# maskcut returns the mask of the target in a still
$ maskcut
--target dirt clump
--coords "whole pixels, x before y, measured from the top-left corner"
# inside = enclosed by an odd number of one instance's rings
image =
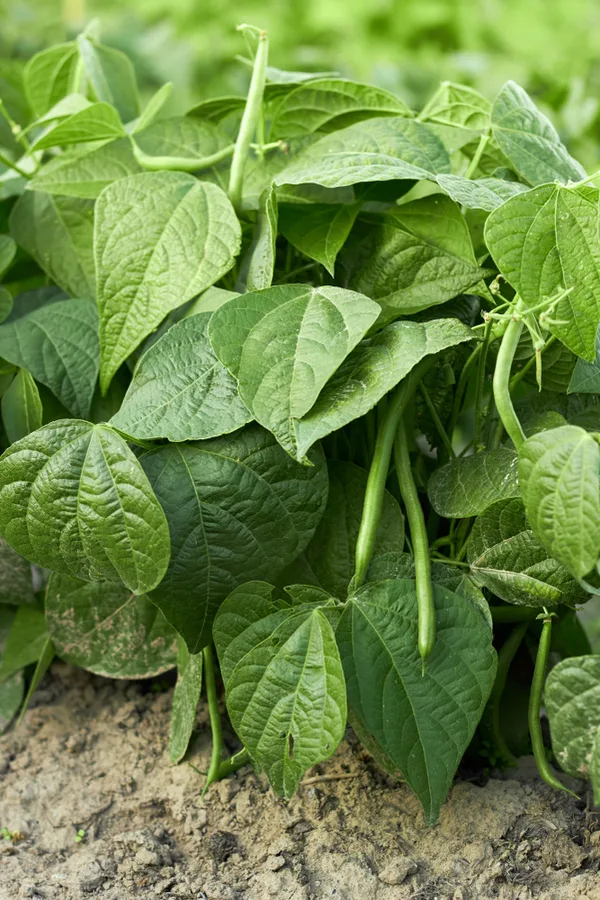
[[[483,786],[458,780],[435,828],[425,828],[417,801],[406,786],[395,784],[377,769],[350,734],[332,760],[308,773],[296,796],[287,804],[277,798],[262,778],[247,768],[217,785],[202,799],[202,777],[189,765],[170,766],[167,751],[171,689],[157,692],[146,683],[114,682],[56,663],[36,694],[22,726],[0,738],[0,824],[15,836],[0,840],[0,900],[62,900],[156,898],[188,900],[386,900],[538,900],[600,900],[600,820],[581,803],[542,784],[526,766],[504,779],[491,779]],[[189,760],[199,771],[207,768],[210,748],[205,709],[201,707]]]

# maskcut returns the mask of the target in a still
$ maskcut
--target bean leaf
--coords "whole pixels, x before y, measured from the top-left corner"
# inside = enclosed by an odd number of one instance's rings
[[[597,238],[600,219],[599,195],[595,187],[569,188],[549,183],[514,197],[493,212],[487,220],[485,231],[486,242],[501,272],[529,306],[539,307],[540,299],[556,297],[568,288],[569,292],[557,305],[548,328],[576,354],[592,362],[595,357],[595,342],[600,316],[600,245]]]
[[[596,337],[596,353],[595,360],[591,362],[581,359],[577,360],[568,388],[568,393],[577,393],[600,394],[600,329]]]
[[[227,707],[232,723],[250,756],[267,775],[272,786],[279,795],[287,799],[293,794],[307,769],[331,756],[344,735],[346,723],[346,695],[342,667],[333,629],[324,612],[313,604],[287,606],[272,601],[270,585],[252,582],[235,590],[222,606],[215,623],[215,639],[226,689]]]
[[[519,475],[526,512],[532,531],[553,557],[563,564],[568,571],[577,578],[582,578],[594,568],[600,556],[600,447],[596,439],[581,427],[568,425],[538,433],[526,440],[519,453]]]
[[[166,519],[137,460],[123,439],[108,426],[91,424],[80,420],[58,420],[45,426],[14,444],[0,458],[0,533],[16,551],[38,565],[91,581],[102,579],[121,581],[134,593],[142,593],[155,587],[163,577],[169,561],[169,537]]]
[[[97,201],[94,245],[97,273],[101,355],[100,378],[102,390],[106,391],[117,369],[146,336],[154,330],[170,311],[177,308],[211,285],[231,268],[240,246],[240,227],[230,202],[222,190],[214,185],[196,180],[192,175],[175,172],[155,172],[131,176],[105,188]]]
[[[517,474],[518,458],[514,450],[506,448],[500,448],[495,450],[485,451],[472,456],[454,459],[435,470],[430,479],[428,488],[429,498],[436,512],[446,518],[465,518],[482,514],[489,506],[501,500],[519,496],[519,487]]]
[[[36,117],[41,117],[73,90],[79,58],[76,46],[72,43],[64,43],[41,51],[32,57],[25,67],[23,75],[25,90],[28,102]]]
[[[276,242],[278,227],[278,210],[276,193],[272,184],[261,196],[252,241],[240,269],[237,288],[249,292],[269,288],[272,283],[275,269],[276,255]]]
[[[240,396],[257,420],[272,432],[283,447],[298,460],[304,459],[298,449],[297,422],[312,407],[324,385],[378,317],[379,307],[362,294],[330,286],[314,288],[306,285],[282,285],[263,291],[248,293],[230,301],[215,312],[209,324],[209,336],[217,355],[239,382]]]
[[[98,316],[93,300],[65,300],[55,296],[48,296],[39,292],[18,296],[11,315],[0,327],[0,356],[17,366],[27,369],[36,380],[47,386],[74,416],[88,416],[98,374],[99,358],[98,329]]]
[[[116,110],[109,103],[97,103],[85,107],[62,121],[34,142],[33,150],[40,150],[102,140],[115,140],[126,135],[123,126]]]
[[[3,278],[13,262],[16,252],[16,245],[14,240],[8,235],[1,234],[0,237],[0,279]]]
[[[46,597],[46,616],[49,633],[57,654],[65,661],[104,677],[132,679],[153,677],[176,666],[177,636],[160,611],[144,596],[136,596],[121,585],[102,582],[89,582],[54,572],[49,579]]]
[[[350,205],[318,204],[317,203],[304,206],[298,204],[280,207],[279,224],[281,233],[296,249],[325,266],[329,273],[333,276],[335,263],[338,254],[349,235],[360,207],[356,204]]]
[[[142,465],[168,520],[171,538],[171,561],[165,577],[151,597],[186,641],[191,652],[196,653],[210,641],[212,623],[219,605],[236,586],[250,579],[274,578],[305,549],[311,539],[324,511],[327,498],[327,473],[323,456],[320,452],[311,453],[312,466],[301,466],[290,458],[267,432],[256,425],[234,435],[196,444],[170,445],[147,453],[142,458]]]
[[[586,172],[570,155],[562,143],[554,127],[535,105],[525,90],[510,80],[503,87],[494,102],[491,113],[492,133],[499,146],[519,174],[533,185],[543,184],[557,180],[562,182],[577,181],[586,177]]]
[[[2,418],[5,430],[9,443],[14,443],[38,428],[42,426],[42,404],[36,384],[30,373],[25,369],[19,369],[15,377],[8,388],[4,393],[1,400]]]
[[[401,772],[420,800],[427,824],[435,823],[461,758],[473,735],[493,686],[496,670],[496,658],[490,629],[479,612],[467,599],[440,586],[434,586],[437,626],[436,644],[424,670],[417,648],[417,602],[414,581],[396,580],[368,584],[350,600],[344,611],[336,632],[346,679],[349,704],[362,729],[367,731]]]
[[[95,297],[95,279],[93,249],[93,232],[94,210],[91,202],[67,197],[55,197],[36,191],[28,191],[15,203],[10,218],[11,235],[21,247],[26,250],[55,283],[73,297]]]
[[[113,426],[136,439],[150,439],[165,438],[171,441],[196,440],[214,437],[234,431],[253,419],[239,396],[237,382],[216,356],[208,339],[207,328],[212,313],[206,312],[193,315],[175,324],[142,356],[121,407],[111,421]]]
[[[134,68],[128,57],[121,51],[101,45],[87,34],[81,34],[77,40],[77,46],[86,76],[95,99],[111,104],[117,109],[122,121],[128,122],[138,117],[140,104]]]
[[[295,185],[313,183],[329,188],[336,188],[364,182],[399,180],[433,180],[438,173],[450,171],[449,157],[439,138],[425,126],[412,119],[394,116],[363,121],[326,136],[309,146],[274,178],[277,185]]]
[[[551,607],[563,604],[571,606],[584,602],[590,597],[559,562],[551,557],[535,536],[528,525],[523,505],[519,498],[498,502],[488,508],[476,521],[471,532],[468,547],[468,558],[473,576],[478,584],[489,589],[497,596],[509,603],[534,607]]]
[[[514,196],[527,190],[527,186],[515,181],[506,181],[498,178],[488,177],[472,180],[457,175],[447,174],[437,175],[437,181],[440,187],[456,202],[469,209],[480,209],[486,211],[492,211]]]
[[[33,603],[35,599],[33,586],[31,566],[26,560],[12,549],[4,540],[0,538],[0,604],[20,605]]]
[[[23,605],[18,608],[8,634],[1,658],[0,671],[0,681],[4,681],[26,666],[36,662],[42,654],[48,635],[48,630],[43,610],[33,605]]]
[[[177,660],[177,681],[173,695],[171,718],[170,722],[169,755],[171,762],[176,764],[182,760],[187,750],[195,722],[196,712],[200,697],[202,682],[203,657],[201,652],[197,654],[190,653],[184,640],[180,636],[179,641]]]
[[[297,424],[297,451],[300,458],[318,440],[368,412],[413,369],[420,360],[427,356],[472,339],[473,333],[466,325],[455,319],[436,319],[423,323],[408,321],[395,322],[387,326],[372,337],[364,339],[347,358],[328,382],[312,408]]]
[[[40,168],[30,182],[32,188],[49,194],[94,199],[99,196],[103,189],[117,180],[142,172],[142,168],[135,159],[129,137],[105,143],[99,147],[80,149],[68,151],[52,159]]]
[[[562,660],[552,670],[547,678],[545,692],[545,705],[549,717],[553,749],[562,768],[570,775],[589,779],[597,736],[600,731],[600,655],[587,655]]]

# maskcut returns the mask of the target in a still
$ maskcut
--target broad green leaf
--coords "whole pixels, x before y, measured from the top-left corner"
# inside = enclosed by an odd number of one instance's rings
[[[568,393],[577,393],[600,394],[600,329],[596,337],[596,356],[593,362],[581,359],[577,360],[568,388]]]
[[[579,163],[571,157],[561,141],[553,125],[539,110],[525,91],[510,80],[503,87],[494,102],[491,114],[492,133],[499,146],[519,174],[533,185],[543,184],[557,180],[561,182],[578,181],[586,177],[586,173]]]
[[[562,660],[551,671],[546,681],[545,704],[550,724],[553,750],[560,765],[569,775],[590,779],[593,750],[600,728],[600,655],[587,655]]]
[[[52,280],[73,297],[95,297],[95,280],[93,250],[93,229],[94,213],[93,204],[87,201],[64,197],[55,197],[36,191],[27,191],[17,202],[11,211],[10,222],[11,234],[18,244],[27,251]]]
[[[2,419],[8,442],[12,444],[24,437],[41,426],[43,411],[38,389],[34,380],[29,372],[25,369],[19,369],[8,389],[4,392],[1,402]]]
[[[150,439],[165,438],[171,441],[200,440],[232,432],[253,419],[239,396],[237,382],[216,356],[208,339],[207,328],[211,313],[207,312],[190,316],[175,324],[142,356],[121,407],[110,422],[114,427],[136,439]]]
[[[32,129],[58,122],[64,120],[85,109],[93,105],[82,93],[74,92],[67,95],[56,103],[48,112],[34,120],[23,130],[28,133]]]
[[[14,240],[8,235],[0,234],[0,279],[3,277],[10,267],[14,259],[16,252],[16,245]]]
[[[326,136],[311,145],[275,177],[275,184],[291,185],[312,183],[334,188],[365,182],[400,180],[434,180],[437,174],[450,171],[449,157],[441,141],[425,126],[412,119],[394,116],[363,121]]]
[[[160,87],[149,100],[138,118],[132,131],[135,134],[145,129],[155,121],[158,117],[171,96],[173,87],[173,82],[167,82]]]
[[[246,96],[231,96],[216,97],[205,100],[196,105],[186,112],[186,117],[197,117],[203,120],[219,122],[234,113],[242,112],[246,104]]]
[[[47,386],[74,416],[88,416],[98,374],[99,357],[97,309],[93,300],[54,299],[36,307],[37,292],[17,297],[12,314],[0,327],[0,356],[17,366],[27,369],[37,381]]]
[[[95,103],[77,112],[54,127],[35,142],[33,149],[37,151],[57,147],[103,140],[114,140],[124,136],[125,132],[116,110],[109,103]]]
[[[493,630],[493,624],[489,605],[481,591],[464,571],[456,567],[438,562],[431,561],[431,577],[432,583],[445,588],[465,598],[479,610],[491,630]],[[368,570],[367,581],[376,582],[391,580],[415,580],[415,562],[412,554],[400,552],[396,550],[373,558]]]
[[[96,100],[108,103],[116,108],[123,122],[128,122],[138,117],[140,104],[133,64],[126,55],[118,50],[104,46],[84,34],[77,39],[77,44],[90,91]]]
[[[484,273],[477,264],[467,224],[458,207],[451,199],[441,194],[435,194],[403,205],[371,222],[359,222],[344,251],[342,261],[349,274],[347,281],[348,286],[373,298],[387,310],[398,310],[405,316],[447,301],[477,284]]]
[[[197,708],[200,698],[202,682],[202,652],[195,654],[190,653],[184,640],[180,636],[178,644],[177,667],[177,681],[173,695],[170,725],[169,750],[169,756],[172,763],[176,764],[182,760],[187,750],[195,722]]]
[[[103,189],[112,183],[128,176],[141,173],[143,169],[135,159],[129,138],[124,138],[90,149],[68,151],[54,158],[40,168],[30,182],[31,188],[51,194],[93,199],[99,196]]]
[[[527,191],[527,187],[519,182],[502,180],[498,178],[490,177],[471,180],[458,175],[442,174],[437,177],[437,183],[453,200],[469,209],[480,209],[486,211],[492,211],[517,194]]]
[[[480,132],[488,128],[491,109],[491,103],[477,91],[469,87],[445,81],[440,86],[434,95],[428,102],[417,118],[421,121]]]
[[[74,43],[63,43],[39,52],[31,58],[25,67],[23,75],[25,90],[28,102],[36,118],[42,116],[70,93],[76,89],[77,72],[79,60],[77,49]]]
[[[539,433],[527,439],[519,451],[519,476],[526,512],[532,531],[553,557],[563,564],[568,571],[577,578],[582,578],[593,569],[600,556],[600,446],[595,438],[582,428],[568,425]]]
[[[310,204],[305,206],[297,204],[279,207],[279,228],[284,237],[300,252],[322,264],[333,277],[336,257],[349,235],[359,210],[359,205]]]
[[[246,256],[240,268],[237,287],[248,292],[269,288],[272,284],[275,267],[276,253],[276,242],[278,227],[278,214],[277,197],[272,184],[261,196],[254,232],[253,239]]]
[[[368,412],[411,371],[414,366],[423,358],[472,339],[473,334],[470,328],[456,319],[441,319],[425,322],[402,321],[392,323],[371,337],[364,339],[347,358],[328,382],[312,408],[296,425],[298,452],[301,456],[318,440]]]
[[[380,88],[341,79],[321,79],[297,87],[283,98],[273,111],[270,135],[272,139],[287,139],[313,132],[331,132],[375,116],[410,116],[410,112],[403,102],[392,94]]]
[[[57,654],[65,661],[105,677],[132,679],[153,677],[175,666],[177,653],[177,635],[158,609],[144,596],[133,595],[122,585],[100,582],[90,583],[53,571],[48,584],[46,599],[46,615],[48,630]]]
[[[563,323],[550,325],[551,331],[576,354],[593,361],[595,353],[595,341],[600,315],[600,249],[597,238],[599,221],[598,192],[592,188],[571,189],[549,184],[534,189],[509,200],[489,216],[485,229],[486,242],[501,272],[529,306],[539,307],[540,299],[554,297],[569,287],[570,293],[557,304],[553,319]]]
[[[115,372],[142,340],[156,328],[169,312],[180,306],[213,284],[231,268],[240,246],[240,226],[230,201],[220,188],[184,173],[158,172],[131,176],[105,188],[98,199],[96,207],[94,248],[97,274],[101,356],[100,378],[102,390],[106,391]]]
[[[466,518],[484,513],[487,508],[498,501],[518,497],[520,493],[518,479],[518,457],[514,450],[506,448],[484,451],[473,456],[461,457],[452,460],[435,470],[429,481],[428,490],[430,502],[437,513],[447,519]]]
[[[151,157],[162,157],[192,159],[197,159],[200,169],[203,160],[230,144],[228,136],[214,123],[181,116],[161,119],[135,134],[135,142],[142,152]]]
[[[349,584],[355,572],[355,549],[362,516],[368,473],[352,463],[328,460],[329,494],[325,512],[312,540],[305,551],[302,564],[307,565],[318,584],[332,596],[343,599],[347,596]],[[402,550],[404,543],[404,522],[402,513],[395,498],[386,491],[373,554],[374,558],[393,551]],[[293,563],[281,576],[288,579],[287,583],[295,579],[295,567]]]
[[[239,292],[216,287],[213,286],[205,291],[194,301],[191,304],[184,314],[184,318],[208,312],[212,312],[235,297],[239,296]]]
[[[0,671],[0,681],[4,681],[16,672],[28,665],[37,662],[43,651],[48,635],[44,611],[33,605],[23,605],[18,608],[10,629],[1,658]]]
[[[298,451],[297,422],[313,405],[328,380],[378,317],[379,307],[366,297],[354,292],[327,286],[316,288],[305,285],[281,285],[262,291],[245,294],[219,308],[213,315],[209,324],[209,336],[217,355],[239,382],[240,396],[257,420],[271,431],[286,450],[300,461],[304,456]]]
[[[497,503],[488,508],[475,522],[468,542],[468,558],[472,573],[477,582],[508,603],[533,607],[552,607],[561,604],[572,606],[586,601],[590,597],[561,564],[552,558],[533,534],[527,522],[524,508],[519,498]]]
[[[12,549],[4,540],[0,539],[0,604],[20,605],[33,603],[35,599],[33,586],[31,566],[26,560]]]
[[[68,419],[52,422],[13,445],[0,458],[0,533],[15,550],[36,564],[90,581],[102,579],[121,581],[134,593],[142,593],[155,587],[163,577],[169,561],[169,533],[165,516],[138,461],[123,439],[108,426]]]
[[[287,800],[291,797],[307,769],[331,756],[344,736],[347,715],[344,676],[333,629],[323,611],[311,604],[283,609],[264,594],[257,597],[256,587],[267,589],[267,585],[249,585],[235,590],[222,606],[215,623],[215,638],[225,684],[228,711],[233,725],[253,761],[266,773],[274,790]]]
[[[492,645],[492,634],[480,613],[467,599],[442,587],[434,586],[437,627],[436,643],[424,669],[417,648],[417,602],[414,581],[398,580],[369,584],[356,594],[347,605],[337,629],[337,637],[346,680],[349,704],[355,717],[402,773],[422,804],[427,824],[435,823],[462,756],[471,740],[493,686],[496,670],[496,655]]]
[[[10,293],[0,285],[0,324],[6,320],[10,314],[13,308],[13,299]]]
[[[302,466],[292,460],[268,433],[256,425],[234,435],[196,444],[170,445],[145,454],[141,463],[166,514],[171,534],[171,561],[165,577],[151,597],[186,641],[191,652],[195,653],[210,641],[212,622],[219,605],[236,586],[248,580],[266,578],[273,579],[304,550],[313,536],[325,508],[328,482],[325,461],[320,451],[310,455],[313,466]]]

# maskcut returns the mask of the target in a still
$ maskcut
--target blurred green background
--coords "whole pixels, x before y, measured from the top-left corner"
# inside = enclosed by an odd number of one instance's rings
[[[361,0],[130,0],[124,4],[118,0],[0,0],[0,54],[6,59],[24,59],[50,43],[68,39],[92,19],[99,17],[104,41],[126,51],[134,61],[143,88],[149,91],[167,80],[175,82],[182,109],[197,100],[220,93],[244,93],[249,71],[234,58],[246,49],[234,26],[249,21],[270,31],[272,65],[308,71],[334,70],[345,76],[370,81],[394,91],[413,107],[421,106],[441,79],[457,80],[474,86],[491,98],[508,77],[522,83],[551,115],[571,149],[588,166],[598,162],[600,138],[600,0]]]

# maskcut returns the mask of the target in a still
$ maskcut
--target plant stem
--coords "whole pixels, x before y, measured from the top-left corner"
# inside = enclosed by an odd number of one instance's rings
[[[475,403],[474,436],[473,440],[474,452],[478,452],[481,434],[482,418],[483,412],[482,405],[484,390],[487,361],[491,332],[493,322],[490,318],[486,324],[482,349],[478,361],[478,369],[476,386]]]
[[[523,308],[522,302],[519,298],[515,307],[515,312],[506,329],[499,349],[493,381],[493,388],[496,407],[503,426],[516,447],[518,451],[525,439],[525,435],[514,409],[510,393],[510,384],[511,370],[517,348],[523,329],[523,321],[521,315]]]
[[[17,173],[19,175],[24,178],[28,180],[31,178],[31,175],[23,170],[6,155],[0,151],[0,162]]]
[[[203,651],[203,670],[206,687],[212,738],[212,756],[203,793],[208,789],[210,785],[219,779],[222,760],[223,743],[221,718],[219,708],[216,686],[214,659],[212,646],[210,643]]]
[[[564,785],[553,772],[549,765],[543,740],[540,716],[540,712],[552,631],[552,618],[549,614],[544,619],[536,659],[530,694],[528,716],[530,736],[534,756],[540,777],[552,787],[565,791],[573,796],[577,796]]]
[[[486,146],[490,138],[490,134],[487,130],[480,137],[479,143],[471,160],[465,176],[468,180],[472,178],[478,166]]]
[[[504,765],[515,766],[516,760],[505,741],[500,724],[500,703],[504,691],[509,670],[513,660],[527,630],[529,623],[523,622],[513,629],[498,652],[498,666],[493,688],[483,714],[480,727],[483,734],[488,734],[491,744],[500,751]]]
[[[525,376],[536,364],[537,361],[535,352],[534,354],[523,367],[523,368],[514,375],[510,381],[509,388],[512,392],[518,384]],[[555,335],[551,335],[546,342],[541,351],[542,354],[551,346],[555,343],[557,339]]]
[[[356,546],[355,573],[352,584],[353,588],[359,588],[364,582],[373,552],[383,505],[385,486],[388,475],[392,451],[399,421],[419,381],[433,362],[429,357],[420,362],[390,395],[385,414],[378,432],[368,477],[360,526]]]
[[[456,455],[454,451],[449,437],[445,430],[425,385],[421,382],[419,389],[426,404],[434,424],[449,457],[454,458]]]
[[[266,32],[261,31],[258,36],[258,47],[256,55],[247,99],[233,155],[228,191],[230,199],[237,212],[241,209],[243,196],[243,176],[252,140],[256,132],[261,113],[266,75],[266,70],[268,58],[268,40]]]
[[[21,127],[16,122],[9,113],[3,101],[0,98],[0,112],[3,116],[8,124],[15,139],[21,144],[27,154],[31,151],[31,146]]]
[[[422,508],[413,476],[408,446],[405,424],[401,417],[398,425],[394,448],[395,468],[401,495],[406,510],[414,556],[418,617],[418,648],[423,664],[433,650],[436,632],[435,611],[427,530]]]
[[[250,758],[247,750],[244,748],[224,761],[222,761],[219,768],[218,779],[222,779],[232,774],[250,762]]]

